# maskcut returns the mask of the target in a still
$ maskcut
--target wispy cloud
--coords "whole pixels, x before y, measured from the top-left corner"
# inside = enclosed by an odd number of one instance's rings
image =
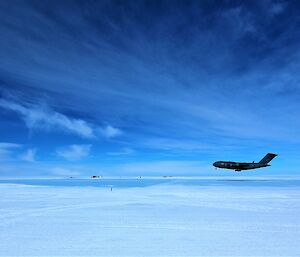
[[[28,149],[23,153],[21,154],[19,158],[23,161],[31,162],[35,162],[37,160],[35,159],[37,150],[35,149]]]
[[[12,143],[6,143],[2,142],[1,144],[0,142],[0,160],[3,161],[18,161],[35,162],[36,153],[37,151],[36,149],[32,149],[30,148],[24,151],[24,149],[23,151],[24,145]]]
[[[119,136],[123,133],[121,130],[110,125],[108,125],[103,128],[99,128],[99,131],[104,137],[109,138],[113,138]]]
[[[283,11],[284,13],[285,7],[286,9],[288,3],[280,2],[272,2],[270,7],[268,11],[270,15],[277,15],[282,13]]]
[[[0,161],[5,161],[10,160],[15,157],[13,156],[16,149],[18,149],[22,147],[22,145],[20,144],[10,143],[4,142],[0,142]]]
[[[134,154],[136,151],[133,149],[129,147],[124,147],[126,148],[123,148],[119,151],[111,152],[106,153],[111,156],[125,156]]]
[[[53,111],[50,109],[40,106],[34,106],[32,107],[24,106],[20,104],[2,99],[0,99],[0,107],[14,111],[21,115],[25,122],[28,127],[32,129],[36,128],[43,129],[61,129],[68,132],[74,133],[82,137],[91,138],[95,137],[93,129],[90,124],[85,121],[81,119],[76,119],[70,118],[63,114]]]
[[[90,152],[91,146],[90,144],[86,145],[79,145],[73,144],[75,145],[71,145],[64,147],[61,148],[56,151],[57,155],[64,158],[65,159],[71,161],[77,161],[82,159],[88,156]]]
[[[22,146],[21,144],[12,143],[4,142],[0,142],[0,149],[11,149],[18,148]]]
[[[77,119],[69,117],[63,114],[52,110],[48,107],[44,106],[27,106],[3,99],[0,99],[0,107],[17,112],[20,116],[21,115],[26,124],[28,128],[33,129],[55,130],[59,129],[69,133],[77,134],[79,136],[90,139],[95,138],[100,134],[105,137],[112,138],[118,136],[122,134],[121,130],[110,125],[106,125],[105,127],[99,127],[86,121],[82,119]]]

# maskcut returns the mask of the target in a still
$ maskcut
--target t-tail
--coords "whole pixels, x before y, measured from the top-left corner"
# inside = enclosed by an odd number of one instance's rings
[[[259,164],[268,164],[271,160],[277,156],[277,154],[269,153],[265,155],[265,157],[259,161]]]

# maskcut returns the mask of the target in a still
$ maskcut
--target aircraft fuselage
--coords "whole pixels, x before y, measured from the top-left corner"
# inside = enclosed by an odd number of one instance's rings
[[[217,161],[213,163],[213,166],[217,168],[230,169],[237,171],[253,169],[261,168],[265,167],[270,166],[269,164],[265,164],[252,162],[253,163],[241,162],[240,162],[222,161]]]

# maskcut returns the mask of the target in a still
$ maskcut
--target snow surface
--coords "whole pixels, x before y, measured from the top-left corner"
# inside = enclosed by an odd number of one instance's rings
[[[109,187],[73,186],[36,186],[9,183],[0,184],[0,256],[7,256],[300,256],[300,186],[249,186],[241,181],[235,183],[243,183],[243,186],[226,186],[226,180],[223,186],[211,184],[206,186],[171,184],[162,184],[140,187],[113,187],[112,192]]]

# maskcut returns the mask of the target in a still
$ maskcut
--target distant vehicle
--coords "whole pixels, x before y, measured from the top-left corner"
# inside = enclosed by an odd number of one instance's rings
[[[92,179],[96,179],[101,178],[101,177],[102,176],[95,175],[91,176]]]
[[[239,172],[239,171],[244,170],[254,169],[261,168],[269,166],[271,166],[272,165],[268,164],[271,160],[277,156],[277,154],[269,153],[268,154],[267,153],[263,159],[262,159],[257,163],[256,163],[253,161],[252,163],[246,162],[242,162],[222,161],[217,161],[213,163],[213,166],[217,168],[230,169],[232,169]]]

